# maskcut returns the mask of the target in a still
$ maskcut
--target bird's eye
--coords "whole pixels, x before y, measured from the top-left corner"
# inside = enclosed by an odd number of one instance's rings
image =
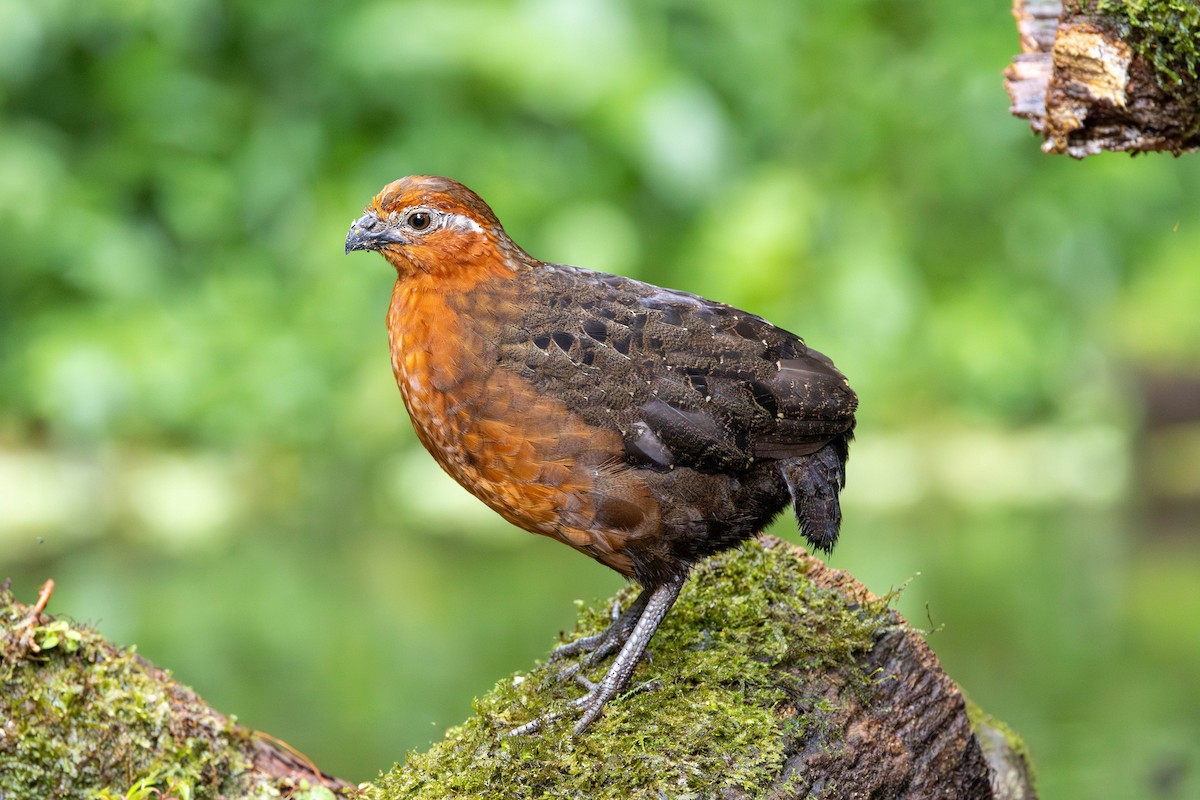
[[[428,211],[422,210],[417,210],[410,213],[406,220],[406,224],[412,229],[416,231],[423,231],[429,228],[432,223],[432,216]]]

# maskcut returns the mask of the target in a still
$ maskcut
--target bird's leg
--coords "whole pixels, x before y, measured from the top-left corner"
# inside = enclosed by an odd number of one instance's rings
[[[583,733],[597,718],[606,704],[626,687],[634,670],[663,619],[674,603],[686,579],[686,575],[680,575],[653,589],[646,589],[629,610],[641,605],[640,614],[627,635],[619,652],[603,678],[586,694],[571,703],[572,707],[582,710],[582,715],[574,727],[574,736]],[[562,716],[564,712],[554,712],[520,726],[509,733],[514,736],[533,733]],[[617,627],[619,619],[610,628]]]
[[[582,709],[583,715],[574,727],[574,735],[582,734],[599,715],[605,704],[625,688],[637,664],[663,619],[675,602],[687,576],[680,575],[655,588],[648,599],[642,612],[609,669],[594,689],[572,703],[574,707]],[[643,595],[650,591],[644,590]]]
[[[556,680],[567,680],[596,664],[624,645],[650,599],[651,592],[644,589],[623,613],[616,613],[618,606],[614,603],[613,622],[603,631],[594,635],[580,638],[557,647],[551,652],[550,659],[555,660],[583,653],[588,654],[577,663],[564,668],[556,676]]]

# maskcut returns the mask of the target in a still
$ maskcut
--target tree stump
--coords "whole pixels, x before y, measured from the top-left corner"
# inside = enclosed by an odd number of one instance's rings
[[[574,682],[555,679],[567,661],[555,661],[505,679],[475,704],[476,713],[433,747],[356,790],[287,752],[283,796],[314,797],[333,792],[376,798],[410,797],[751,798],[1035,798],[1024,751],[1017,736],[967,703],[923,639],[891,607],[849,577],[781,540],[768,537],[700,564],[634,675],[635,689],[613,701],[586,735],[571,738],[569,717],[552,724],[537,736],[509,737],[507,731],[537,716],[563,708],[581,691]],[[237,796],[227,783],[243,770],[262,771],[264,781],[280,780],[247,750],[275,741],[237,728],[163,673],[130,653],[108,646],[93,632],[32,613],[3,591],[0,595],[4,685],[0,747],[0,797],[82,795],[107,790],[115,799],[141,779],[166,790],[169,779],[189,782],[195,797]],[[115,719],[105,694],[84,702],[61,699],[80,686],[100,685],[116,670],[137,672],[140,689],[116,702],[133,733],[111,731],[90,742],[97,720]],[[49,784],[50,756],[70,741],[76,763],[108,764]],[[190,774],[188,759],[146,761],[128,738],[155,741],[155,750],[201,751],[203,763]],[[610,619],[606,609],[582,609],[575,636],[596,632]],[[618,596],[626,603],[633,597],[631,587]],[[143,718],[162,719],[146,730]]]
[[[1137,152],[1167,151],[1177,155],[1200,148],[1200,84],[1197,80],[1200,9],[1190,0],[1149,0],[1129,5],[1101,0],[1065,2],[1058,0],[1014,0],[1013,13],[1016,18],[1022,52],[1004,72],[1013,115],[1028,119],[1034,132],[1043,137],[1043,152],[1065,153],[1079,159],[1105,150]]]

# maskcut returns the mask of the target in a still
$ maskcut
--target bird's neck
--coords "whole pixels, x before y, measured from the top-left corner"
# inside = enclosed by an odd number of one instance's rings
[[[475,382],[477,370],[494,367],[494,353],[501,319],[516,306],[520,286],[515,271],[506,270],[497,274],[474,274],[470,278],[442,279],[426,273],[401,275],[395,283],[387,316],[387,324],[393,369],[411,412],[419,393],[433,391],[448,395],[459,395]]]

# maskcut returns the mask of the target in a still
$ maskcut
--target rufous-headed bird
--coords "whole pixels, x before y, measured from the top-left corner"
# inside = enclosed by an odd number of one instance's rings
[[[799,337],[745,311],[700,297],[619,276],[539,261],[512,241],[487,203],[464,185],[443,177],[409,176],[386,185],[349,229],[345,251],[377,250],[398,273],[386,318],[393,370],[417,436],[438,463],[460,484],[511,523],[573,547],[641,585],[641,594],[603,633],[559,647],[557,654],[586,652],[585,668],[618,651],[602,680],[594,684],[577,675],[589,690],[573,703],[580,715],[573,730],[581,734],[625,686],[696,561],[755,536],[789,504],[809,544],[828,553],[838,538],[841,516],[838,497],[855,424],[856,395],[828,357],[808,347]],[[523,724],[512,733],[530,733],[562,713]]]

